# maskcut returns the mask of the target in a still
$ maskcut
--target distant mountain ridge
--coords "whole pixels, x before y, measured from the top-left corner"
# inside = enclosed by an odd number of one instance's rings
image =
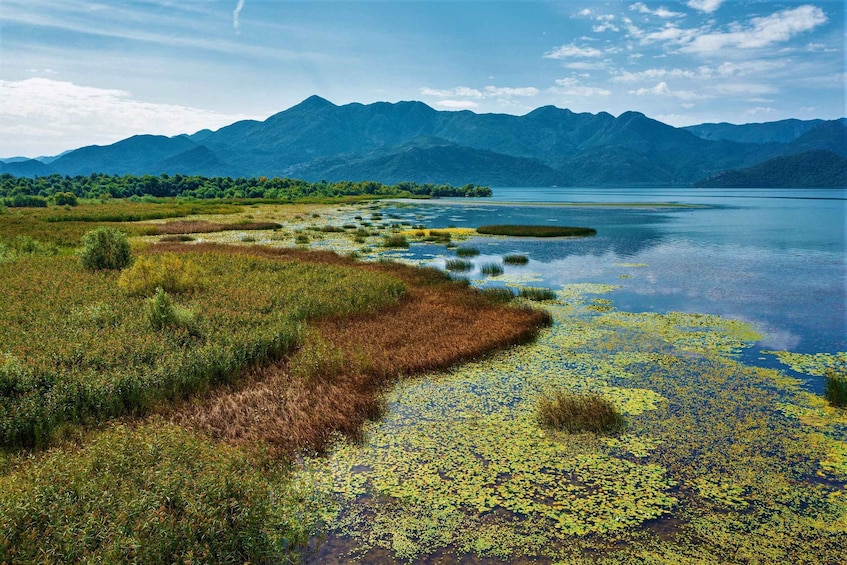
[[[286,176],[311,180],[372,180],[391,184],[402,181],[523,186],[688,186],[724,171],[744,169],[782,157],[821,149],[847,158],[847,128],[845,120],[786,120],[764,124],[713,124],[676,128],[632,111],[616,117],[604,112],[590,115],[546,105],[523,116],[438,111],[421,102],[410,102],[336,105],[315,95],[263,121],[243,120],[215,131],[205,130],[173,137],[137,135],[107,146],[88,146],[65,153],[49,163],[32,160],[0,163],[0,171],[22,176],[64,175],[113,174],[172,174],[218,176]]]

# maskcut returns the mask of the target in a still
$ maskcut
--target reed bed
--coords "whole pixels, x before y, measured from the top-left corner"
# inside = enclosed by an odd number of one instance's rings
[[[564,391],[556,391],[552,395],[543,396],[539,399],[536,411],[537,419],[541,425],[555,430],[573,433],[589,432],[603,434],[612,434],[622,431],[625,426],[624,418],[613,404],[598,394],[576,394]]]
[[[155,230],[155,234],[160,235],[190,234],[199,233],[210,233],[228,231],[247,231],[270,230],[281,228],[280,224],[272,222],[251,222],[247,221],[232,223],[227,223],[213,222],[202,220],[180,220],[157,224],[150,224],[143,226],[151,231]]]
[[[476,231],[481,234],[509,236],[538,237],[587,236],[597,235],[595,229],[583,227],[579,227],[528,225],[486,225],[478,227]]]
[[[474,266],[472,262],[467,260],[461,259],[447,259],[445,263],[445,268],[447,271],[460,272],[467,272],[472,270]]]
[[[479,249],[474,247],[458,247],[456,250],[457,257],[471,257],[478,256],[480,253]]]
[[[520,266],[528,264],[529,260],[528,256],[517,254],[511,254],[503,256],[503,263],[509,265]]]
[[[500,275],[504,273],[504,268],[502,264],[498,263],[483,263],[481,266],[481,273],[485,275],[494,276]]]

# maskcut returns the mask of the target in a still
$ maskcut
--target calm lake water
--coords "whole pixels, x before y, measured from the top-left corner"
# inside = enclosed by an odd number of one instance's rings
[[[506,267],[508,272],[537,274],[534,285],[555,288],[564,284],[589,282],[621,285],[614,295],[615,306],[624,311],[676,311],[715,314],[753,323],[765,336],[761,347],[807,353],[844,351],[847,344],[847,258],[845,227],[847,191],[842,190],[588,189],[560,188],[497,188],[490,200],[445,199],[409,207],[403,205],[385,212],[432,227],[476,227],[480,225],[512,223],[594,227],[598,236],[580,239],[473,238],[463,244],[479,247],[483,254],[474,263],[499,260],[505,253],[525,253],[531,260],[525,267]],[[445,254],[442,247],[412,246],[415,257],[435,257]],[[698,207],[649,207],[656,202]],[[605,203],[605,206],[571,206],[575,203]],[[636,269],[622,264],[647,265]],[[617,206],[628,202],[637,206]]]
[[[560,292],[560,301],[545,305],[557,321],[534,342],[440,373],[403,381],[387,394],[385,416],[367,427],[364,442],[340,444],[334,453],[309,467],[343,502],[326,538],[317,543],[310,563],[547,563],[607,555],[632,563],[635,555],[663,555],[662,561],[752,562],[765,545],[772,551],[766,562],[795,562],[813,548],[824,563],[842,552],[844,537],[827,529],[847,515],[842,499],[847,473],[847,420],[840,412],[826,411],[819,404],[824,379],[794,372],[766,350],[833,354],[847,350],[847,311],[845,223],[847,190],[540,189],[499,188],[491,199],[383,202],[380,223],[443,229],[509,223],[592,227],[598,235],[585,238],[511,238],[472,236],[458,244],[480,250],[467,277],[477,286],[544,286]],[[552,390],[600,392],[621,407],[629,423],[626,435],[616,438],[542,432],[534,415],[538,398]],[[413,243],[409,249],[377,253],[441,268],[457,253],[444,245]],[[506,265],[503,275],[486,277],[480,267],[517,252],[530,258],[525,266]],[[743,324],[725,319],[747,322],[763,336],[757,343]],[[800,390],[782,381],[785,373],[799,378]],[[794,545],[794,539],[810,540],[808,548]],[[807,522],[810,511],[821,520]]]

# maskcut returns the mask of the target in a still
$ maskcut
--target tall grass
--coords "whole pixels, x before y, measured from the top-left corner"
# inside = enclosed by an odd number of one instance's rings
[[[325,503],[303,486],[290,480],[284,468],[270,464],[258,455],[248,455],[238,449],[213,442],[199,434],[174,425],[154,421],[139,427],[116,426],[96,435],[81,449],[71,446],[52,451],[42,458],[26,461],[0,479],[0,563],[243,563],[299,563],[300,551],[320,522],[321,508]]]
[[[474,247],[458,247],[456,250],[456,255],[459,257],[471,257],[478,256],[480,253],[479,249]]]
[[[445,269],[449,271],[458,272],[463,272],[472,271],[474,264],[470,261],[462,259],[447,259],[445,265]]]
[[[208,285],[185,300],[183,306],[202,313],[196,332],[204,337],[187,341],[172,333],[154,330],[146,320],[144,296],[129,296],[118,288],[118,273],[84,271],[71,256],[19,258],[14,269],[0,269],[0,285],[6,297],[0,303],[0,338],[4,355],[0,360],[0,446],[36,445],[48,442],[68,424],[94,422],[127,413],[139,413],[218,383],[232,382],[246,367],[280,358],[300,343],[304,322],[325,316],[340,316],[379,309],[397,300],[405,288],[392,276],[344,266],[300,263],[221,253],[200,253],[194,246],[184,256],[208,274]],[[109,323],[100,323],[98,312],[109,312]]]
[[[556,298],[556,293],[550,289],[537,287],[522,287],[519,292],[519,296],[533,301],[537,301],[552,300]]]
[[[825,376],[825,396],[831,405],[837,407],[843,407],[847,406],[847,374],[840,374],[833,372],[828,372]]]
[[[405,236],[397,234],[384,237],[382,245],[387,248],[409,248],[409,243]]]
[[[517,265],[515,266],[525,265],[529,262],[529,258],[527,256],[518,254],[510,254],[503,257],[504,264],[511,265]]]
[[[503,265],[499,263],[485,263],[481,265],[481,272],[486,275],[495,276],[503,274],[504,270]]]
[[[542,426],[572,433],[588,432],[610,434],[622,431],[625,426],[625,420],[613,404],[598,394],[576,394],[563,391],[556,391],[552,395],[540,397],[537,404],[536,415],[539,422]]]

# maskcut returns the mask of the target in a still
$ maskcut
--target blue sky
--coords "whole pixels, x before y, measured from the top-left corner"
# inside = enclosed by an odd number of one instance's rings
[[[177,134],[217,128],[243,118],[264,119],[316,93],[336,103],[421,100],[437,109],[522,114],[546,104],[592,113],[634,110],[676,126],[708,122],[750,123],[790,118],[835,118],[845,116],[845,1],[793,2],[747,0],[506,2],[466,1],[295,2],[263,0],[156,1],[0,0],[0,157],[50,155],[85,145],[111,143],[136,133]]]

